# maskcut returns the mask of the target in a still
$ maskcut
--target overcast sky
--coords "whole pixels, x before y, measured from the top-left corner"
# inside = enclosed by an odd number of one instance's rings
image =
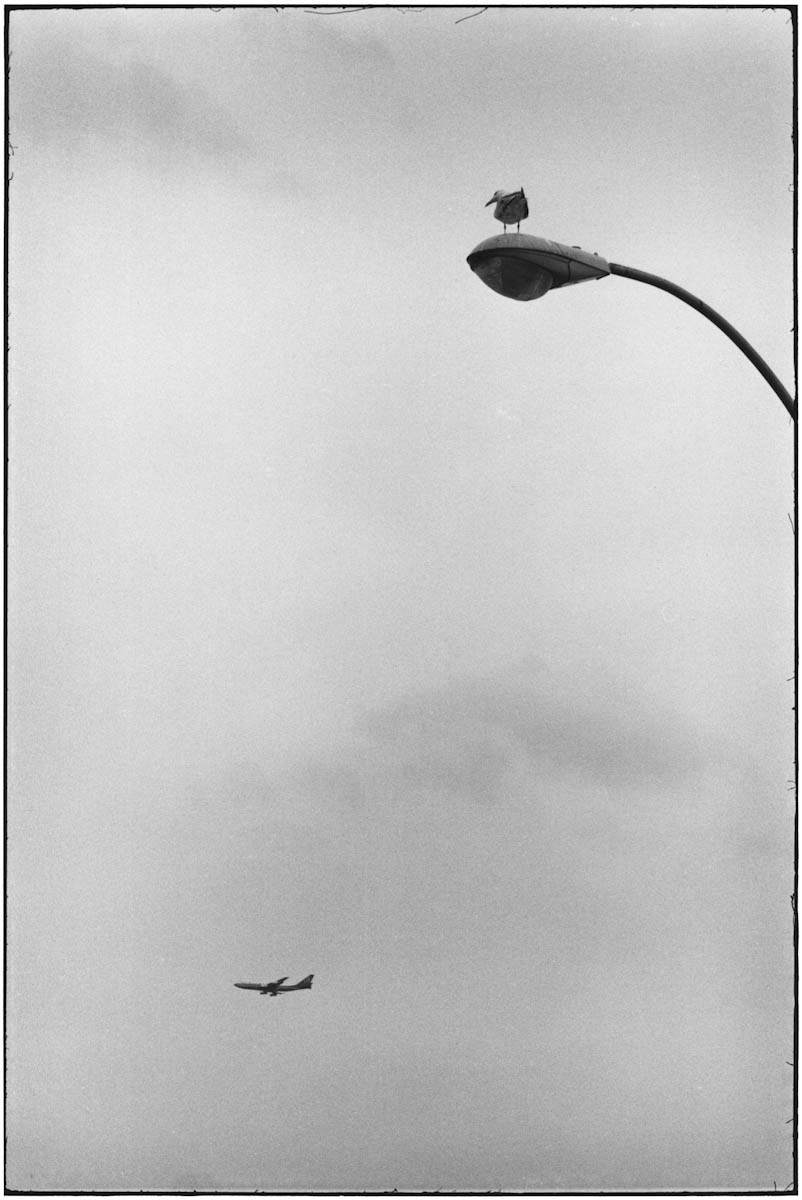
[[[115,9],[11,12],[9,656],[9,1187],[45,1190],[769,1190],[790,1184],[792,1088],[793,579],[793,429],[776,395],[721,332],[671,295],[615,277],[516,304],[489,291],[466,267],[466,254],[500,228],[485,203],[496,189],[526,188],[532,214],[523,229],[674,280],[722,312],[793,388],[792,27],[787,9],[560,9],[364,11]],[[231,985],[312,973],[314,989],[270,1000]]]

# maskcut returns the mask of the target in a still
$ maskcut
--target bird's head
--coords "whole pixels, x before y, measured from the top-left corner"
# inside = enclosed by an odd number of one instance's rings
[[[486,202],[485,207],[490,205],[497,201],[505,195],[505,192],[501,189],[496,191],[488,202]]]

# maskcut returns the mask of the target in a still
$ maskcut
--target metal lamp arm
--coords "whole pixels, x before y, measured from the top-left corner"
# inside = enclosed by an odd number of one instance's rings
[[[632,268],[609,262],[610,273],[618,275],[655,286],[679,298],[705,316],[728,336],[753,364],[772,388],[794,420],[796,420],[796,402],[766,362],[743,336],[724,318],[707,304],[683,288],[662,277]]]

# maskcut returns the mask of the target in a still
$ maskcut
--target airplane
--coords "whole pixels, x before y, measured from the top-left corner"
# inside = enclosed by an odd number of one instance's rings
[[[283,977],[273,982],[265,984],[242,982],[235,983],[234,986],[243,989],[259,991],[261,995],[269,995],[274,997],[281,993],[305,989],[311,989],[313,977],[311,973],[295,985],[281,986],[285,981],[287,977]]]

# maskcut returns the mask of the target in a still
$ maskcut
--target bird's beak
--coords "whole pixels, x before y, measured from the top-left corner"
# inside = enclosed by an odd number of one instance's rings
[[[494,195],[487,203],[486,201],[485,207],[489,206],[491,204],[495,201],[496,197]]]

